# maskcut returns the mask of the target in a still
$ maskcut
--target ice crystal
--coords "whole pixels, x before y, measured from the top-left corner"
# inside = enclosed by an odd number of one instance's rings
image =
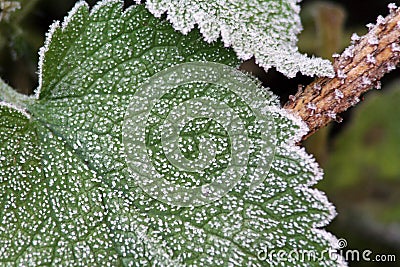
[[[385,18],[381,15],[380,14],[377,18],[377,25],[384,25],[385,23]]]
[[[377,81],[374,86],[375,86],[376,89],[379,90],[382,88],[382,85],[380,81]]]
[[[322,88],[321,84],[317,83],[316,82],[313,86],[313,87],[315,90],[320,91]]]
[[[391,44],[391,48],[392,52],[400,52],[400,45],[396,43],[392,43],[394,44]]]
[[[392,62],[388,62],[386,65],[386,69],[388,73],[389,72],[396,69],[396,65]]]
[[[344,96],[343,92],[338,89],[335,89],[335,99],[342,99]]]
[[[397,9],[397,5],[394,3],[389,3],[388,6],[388,8],[391,13],[395,11]]]
[[[368,39],[368,43],[371,45],[378,45],[379,43],[379,41],[377,37],[375,36],[373,36]]]
[[[353,44],[361,39],[360,38],[356,33],[353,33],[351,37],[351,39],[353,43]]]
[[[345,74],[343,70],[339,69],[337,71],[337,77],[341,79],[346,79],[347,78],[347,74]]]
[[[335,112],[330,110],[326,112],[326,116],[327,116],[333,119],[336,119],[337,116]]]
[[[370,79],[368,77],[364,76],[362,78],[362,84],[365,85],[371,85],[372,83]]]
[[[316,110],[317,107],[316,106],[314,103],[308,103],[307,106],[308,109],[312,110]]]
[[[370,54],[367,54],[367,62],[371,64],[375,64],[376,63],[376,59],[374,55]]]
[[[356,97],[349,103],[353,106],[360,102],[360,98],[358,97]]]
[[[345,49],[342,55],[346,58],[353,58],[354,56],[354,45],[351,45]]]
[[[167,13],[167,18],[176,29],[187,35],[197,24],[206,41],[213,42],[221,36],[225,46],[233,48],[240,59],[247,60],[254,56],[257,63],[266,70],[273,67],[289,77],[294,77],[298,71],[306,75],[313,75],[333,77],[334,71],[329,61],[320,58],[310,57],[300,53],[296,45],[298,35],[302,29],[299,14],[298,0],[269,1],[253,0],[240,0],[236,1],[226,0],[215,0],[209,1],[189,0],[185,1],[173,0],[146,0],[146,6],[156,17],[160,17],[163,13]],[[134,0],[139,4],[140,0]]]
[[[305,124],[298,118],[281,108],[276,98],[265,89],[256,86],[254,90],[263,100],[262,112],[269,112],[276,126],[276,148],[270,171],[260,185],[252,191],[248,190],[254,166],[250,164],[240,183],[226,195],[215,202],[196,207],[176,207],[158,201],[145,193],[132,179],[128,172],[122,142],[122,124],[126,109],[141,86],[156,73],[181,63],[195,61],[210,61],[235,66],[239,63],[233,52],[217,41],[211,44],[202,41],[198,32],[192,31],[185,36],[175,31],[167,22],[154,18],[141,4],[122,11],[123,1],[109,0],[100,2],[90,11],[85,2],[79,2],[62,23],[55,22],[47,35],[45,45],[40,51],[40,85],[36,93],[37,100],[23,111],[12,104],[0,102],[0,194],[2,198],[0,220],[0,261],[7,266],[247,266],[283,265],[278,259],[260,260],[257,256],[261,248],[299,251],[303,250],[321,252],[317,266],[330,266],[345,265],[340,257],[332,257],[322,252],[335,247],[336,239],[321,229],[336,215],[334,209],[322,192],[310,188],[322,178],[322,172],[313,158],[295,144],[307,131]],[[163,149],[160,142],[161,121],[167,117],[167,108],[200,95],[205,91],[216,101],[226,101],[244,122],[247,131],[256,139],[259,133],[252,111],[243,100],[244,96],[232,94],[227,87],[223,92],[195,83],[172,90],[159,100],[147,127],[148,154],[161,172],[170,172],[170,179],[176,177],[160,153]],[[197,156],[197,132],[220,141],[221,157],[210,173],[216,175],[224,165],[229,154],[229,141],[221,127],[201,118],[181,131],[183,153],[188,159]],[[285,262],[285,266],[310,266],[316,262]],[[196,173],[199,183],[209,183]],[[177,176],[185,183],[185,177]]]
[[[367,30],[372,30],[375,25],[373,23],[370,23],[366,24],[366,27],[369,29]]]

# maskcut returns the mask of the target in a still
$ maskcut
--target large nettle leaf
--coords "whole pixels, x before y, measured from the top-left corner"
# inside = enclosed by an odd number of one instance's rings
[[[157,18],[166,12],[168,20],[173,24],[174,28],[186,34],[197,25],[206,41],[211,42],[215,41],[221,36],[225,46],[233,48],[239,58],[246,60],[254,56],[257,63],[266,70],[273,67],[289,77],[294,77],[298,71],[306,75],[334,76],[333,68],[329,61],[318,58],[310,58],[298,51],[297,44],[297,36],[302,29],[299,13],[300,9],[298,4],[301,0],[211,0],[146,0],[146,6]],[[139,3],[144,1],[134,0]]]
[[[340,257],[325,250],[335,248],[335,238],[322,229],[334,216],[334,209],[321,192],[310,188],[322,177],[321,171],[313,159],[294,144],[306,130],[303,123],[280,108],[275,97],[262,88],[257,88],[262,94],[276,126],[276,142],[275,155],[264,181],[253,191],[248,191],[247,182],[252,177],[251,166],[241,181],[225,196],[214,202],[195,207],[179,207],[163,203],[146,194],[136,183],[127,170],[122,140],[122,128],[125,112],[135,93],[145,81],[158,72],[180,63],[196,61],[216,62],[235,67],[240,64],[233,51],[226,49],[219,40],[211,44],[204,42],[196,30],[186,35],[176,32],[168,22],[154,17],[141,5],[122,10],[123,1],[101,1],[90,11],[85,2],[79,2],[61,25],[57,22],[52,25],[40,54],[40,83],[34,100],[23,110],[14,103],[0,102],[0,262],[7,266],[36,266],[40,265],[67,266],[263,266],[334,266],[342,264]],[[178,87],[164,98],[186,101],[200,92],[217,94],[215,99],[222,99],[218,92],[200,84]],[[264,257],[271,250],[316,252],[317,257],[309,259],[300,257],[281,261],[276,257]],[[181,131],[183,138],[195,148],[185,154],[189,160],[197,153],[195,131]],[[236,109],[247,109],[240,96],[231,93],[225,88],[224,94],[229,95]],[[157,148],[157,122],[149,132],[149,150]],[[207,131],[224,131],[207,121],[199,131],[207,135]],[[254,117],[243,118],[249,130],[254,123]],[[162,118],[162,110],[151,115]],[[209,171],[218,175],[218,167]],[[153,158],[155,164],[163,159]]]

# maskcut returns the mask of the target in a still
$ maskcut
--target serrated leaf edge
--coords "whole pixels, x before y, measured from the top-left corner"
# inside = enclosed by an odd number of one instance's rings
[[[52,41],[52,38],[56,30],[61,29],[61,31],[67,28],[69,23],[73,17],[78,11],[79,9],[83,7],[90,11],[90,15],[96,12],[104,6],[110,3],[120,3],[122,9],[123,5],[123,2],[116,0],[104,0],[97,2],[95,6],[90,9],[89,5],[83,0],[79,0],[69,12],[67,16],[66,16],[60,25],[60,21],[56,21],[52,23],[48,31],[45,36],[45,41],[43,46],[39,50],[38,74],[39,78],[39,84],[34,93],[36,99],[39,99],[43,84],[43,69],[45,57],[46,52],[48,51]]]
[[[253,56],[256,63],[266,71],[272,67],[274,67],[280,72],[290,78],[295,77],[298,72],[308,76],[313,76],[334,77],[335,75],[333,66],[329,60],[300,53],[296,44],[298,40],[297,35],[301,32],[302,28],[299,15],[300,11],[298,4],[302,0],[292,0],[290,4],[292,5],[297,16],[293,18],[298,25],[298,29],[291,33],[295,35],[295,39],[287,43],[288,47],[283,46],[279,44],[273,47],[267,47],[263,50],[258,50],[254,46],[249,49],[248,45],[245,46],[238,44],[237,40],[230,38],[223,30],[230,27],[224,24],[214,26],[218,28],[219,36],[226,47],[232,47],[239,59],[244,60],[248,60]],[[147,9],[156,17],[161,17],[162,14],[167,14],[167,20],[171,23],[175,30],[179,31],[183,34],[186,34],[195,28],[197,25],[205,41],[210,43],[216,40],[215,36],[209,37],[202,26],[202,17],[195,18],[191,23],[189,28],[183,28],[175,21],[180,21],[174,12],[169,12],[168,7],[162,6],[162,9],[157,9],[150,0],[144,2]],[[135,3],[139,4],[144,1],[134,0]],[[247,40],[248,44],[255,40]],[[278,53],[279,56],[270,56]],[[257,42],[263,42],[259,38]],[[289,46],[291,51],[286,50]]]
[[[330,244],[333,249],[339,249],[338,244],[338,238],[331,233],[321,228],[326,226],[335,218],[337,214],[335,206],[330,202],[324,192],[310,187],[314,185],[323,178],[323,171],[319,166],[314,157],[306,152],[305,148],[299,146],[296,143],[300,141],[303,136],[309,131],[308,127],[304,121],[297,115],[278,106],[271,106],[264,108],[270,112],[274,112],[289,119],[294,124],[298,127],[295,131],[295,135],[291,138],[287,139],[284,143],[281,144],[283,148],[297,153],[307,165],[311,167],[314,179],[309,180],[306,185],[294,187],[296,188],[306,193],[306,192],[318,199],[323,206],[326,207],[329,214],[325,219],[314,225],[311,229],[312,232],[318,236],[320,236]],[[339,267],[349,266],[342,255],[334,252],[338,266]]]

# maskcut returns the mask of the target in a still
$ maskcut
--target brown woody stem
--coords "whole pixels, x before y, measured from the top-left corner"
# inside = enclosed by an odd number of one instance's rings
[[[333,64],[336,74],[334,78],[318,78],[304,89],[304,91],[300,91],[285,104],[284,108],[293,112],[300,116],[307,124],[309,128],[308,134],[303,137],[303,140],[333,120],[338,121],[342,120],[336,115],[343,112],[360,101],[359,97],[372,88],[380,88],[380,79],[387,73],[396,68],[400,60],[400,8],[392,7],[391,12],[386,18],[379,16],[376,25],[366,25],[370,27],[369,33],[360,38],[355,35],[352,38],[353,43],[339,56],[335,59]]]

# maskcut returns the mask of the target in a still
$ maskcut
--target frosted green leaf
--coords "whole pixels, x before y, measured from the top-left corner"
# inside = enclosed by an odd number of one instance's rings
[[[297,36],[302,29],[299,14],[300,8],[298,4],[299,0],[239,0],[235,1],[229,0],[214,0],[210,1],[196,0],[146,0],[146,6],[157,18],[167,12],[167,18],[176,29],[187,35],[197,24],[206,42],[215,42],[220,36],[226,47],[232,47],[240,59],[247,60],[254,56],[257,64],[267,70],[272,67],[289,77],[294,77],[297,72],[312,76],[334,76],[333,68],[329,61],[320,58],[310,57],[299,52],[297,46]],[[135,0],[138,4],[141,0]]]
[[[123,10],[123,0],[100,1],[91,11],[84,2],[79,2],[61,24],[57,22],[52,25],[40,52],[39,75],[40,83],[34,100],[13,102],[13,94],[2,94],[0,108],[0,264],[7,266],[215,266],[280,266],[335,266],[343,264],[341,258],[326,250],[337,248],[336,239],[322,229],[336,213],[322,192],[309,188],[323,176],[314,160],[295,144],[306,131],[303,123],[280,108],[277,99],[269,92],[255,84],[253,89],[265,103],[265,110],[270,114],[276,126],[276,146],[271,168],[260,185],[251,191],[249,185],[254,167],[250,158],[247,172],[236,186],[223,197],[214,202],[195,207],[179,207],[166,204],[149,196],[134,181],[128,171],[122,141],[122,128],[125,112],[135,94],[148,79],[163,70],[187,62],[214,62],[236,67],[239,62],[233,51],[224,48],[222,42],[206,43],[196,30],[184,35],[173,29],[167,21],[155,18],[141,5]],[[226,99],[241,117],[249,132],[257,140],[256,121],[242,95],[233,94],[228,88],[214,88],[208,84],[194,83],[175,88],[165,94],[153,112],[147,128],[148,151],[155,165],[164,158],[153,152],[160,149],[160,121],[170,104],[192,99],[205,90],[215,99]],[[217,138],[223,161],[207,171],[215,175],[225,166],[224,156],[229,154],[229,141],[222,126],[205,118],[200,118],[186,124],[180,132],[183,153],[188,160],[196,159],[199,152],[198,143],[202,136]],[[266,250],[283,250],[287,252],[301,250],[314,251],[319,257],[304,261],[293,259],[283,262],[276,258],[262,258]],[[193,177],[178,177],[184,182],[194,183]],[[198,183],[209,183],[207,179],[194,175]]]
[[[96,174],[88,168],[61,138],[53,135],[51,131],[35,121],[31,120],[10,105],[2,104],[0,108],[0,130],[1,134],[0,163],[0,193],[1,199],[0,208],[1,212],[0,235],[0,262],[6,266],[37,266],[41,265],[64,266],[103,266],[117,264],[118,257],[110,237],[110,230],[107,226],[106,211],[101,202],[102,196],[99,184],[96,180]]]

